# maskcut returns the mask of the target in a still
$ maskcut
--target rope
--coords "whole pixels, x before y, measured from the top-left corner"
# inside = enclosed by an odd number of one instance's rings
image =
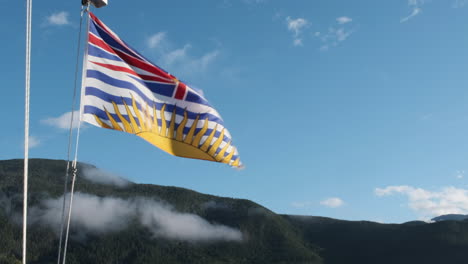
[[[73,173],[72,182],[70,193],[70,201],[68,214],[68,218],[66,231],[65,238],[64,250],[63,259],[63,264],[66,264],[66,256],[68,243],[69,233],[71,218],[72,208],[73,204],[74,190],[76,180],[77,172],[77,163],[78,151],[79,141],[81,122],[80,122],[78,126],[76,140],[75,157],[72,166]]]
[[[71,189],[70,196],[70,201],[68,214],[68,218],[66,231],[65,240],[63,258],[63,262],[61,263],[65,264],[66,262],[67,247],[68,245],[69,231],[71,216],[73,202],[74,192],[75,183],[77,171],[76,167],[76,163],[74,160],[73,165],[73,173]]]
[[[68,214],[66,231],[65,236],[64,250],[63,257],[63,264],[66,264],[66,258],[68,243],[70,225],[73,202],[75,184],[76,180],[77,172],[77,164],[79,144],[81,124],[81,119],[78,125],[76,137],[75,152],[74,159],[72,165],[73,175],[72,179],[72,183],[70,193],[70,201]],[[86,45],[83,62],[82,85],[84,82],[85,76],[84,72],[87,59],[87,47]],[[83,14],[89,11],[89,1],[83,11],[82,9],[80,24],[80,33],[81,31]],[[75,87],[77,80],[78,59],[77,61],[75,76]],[[89,26],[89,18],[87,15],[87,26]],[[74,99],[76,96],[76,89],[74,92]],[[80,109],[80,117],[82,112],[82,109]]]
[[[62,249],[63,231],[65,222],[66,200],[66,195],[69,176],[70,166],[70,156],[72,145],[73,132],[74,114],[74,110],[76,106],[77,82],[78,78],[78,72],[80,53],[81,46],[82,24],[84,9],[82,5],[80,13],[80,23],[77,41],[78,41],[77,49],[76,54],[76,61],[75,70],[74,85],[73,96],[71,110],[71,117],[70,122],[68,143],[67,156],[67,166],[65,176],[64,188],[63,199],[62,212],[60,230],[60,234],[58,250],[57,264],[60,264],[61,254]]]
[[[28,174],[29,152],[29,125],[30,103],[30,75],[31,53],[31,31],[32,9],[32,0],[26,0],[26,49],[25,72],[25,120],[24,143],[24,190],[23,197],[23,250],[22,263],[26,264],[27,228],[27,212],[28,190]]]
[[[57,264],[60,264],[60,262],[62,246],[63,232],[65,220],[65,214],[66,208],[65,210],[66,202],[66,197],[67,185],[69,176],[70,164],[70,157],[69,159],[71,146],[71,143],[69,139],[68,153],[67,158],[67,165],[65,177],[64,190],[63,199],[62,212],[60,230],[60,235],[58,251]],[[70,132],[69,137],[70,139],[72,136]]]

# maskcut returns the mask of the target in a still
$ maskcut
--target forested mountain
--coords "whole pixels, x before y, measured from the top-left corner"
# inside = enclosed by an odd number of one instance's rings
[[[465,263],[468,256],[468,221],[447,221],[436,223],[412,222],[400,225],[345,221],[320,217],[279,215],[251,201],[206,195],[182,188],[130,183],[111,175],[107,175],[90,165],[80,164],[69,248],[67,255],[67,263],[292,263]],[[66,162],[55,160],[33,159],[30,163],[30,182],[28,250],[29,263],[56,263],[63,187],[63,181]],[[22,160],[0,161],[0,263],[20,263],[21,255]]]
[[[468,219],[468,215],[454,214],[446,214],[448,215],[443,215],[436,217],[432,219],[431,220],[435,222],[445,221],[449,220],[458,221],[462,221]]]

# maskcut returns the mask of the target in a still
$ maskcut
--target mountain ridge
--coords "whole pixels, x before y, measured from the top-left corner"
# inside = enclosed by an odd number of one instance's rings
[[[430,220],[436,222],[445,221],[463,221],[467,219],[468,219],[468,215],[456,214],[444,214],[446,215],[441,215],[433,218]]]
[[[93,165],[79,163],[76,203],[78,215],[73,217],[67,263],[285,263],[291,264],[314,263],[336,264],[341,263],[409,263],[465,263],[468,256],[468,221],[446,221],[431,223],[416,221],[400,224],[384,224],[367,221],[349,221],[317,216],[302,216],[278,214],[252,201],[205,194],[179,187],[132,183],[122,186],[92,182],[83,175],[87,168],[99,170]],[[55,263],[58,243],[56,226],[48,215],[59,215],[66,162],[61,160],[31,159],[30,164],[30,226],[28,236],[28,258],[31,263]],[[0,263],[20,263],[21,236],[20,217],[22,202],[22,159],[0,161],[0,243]]]

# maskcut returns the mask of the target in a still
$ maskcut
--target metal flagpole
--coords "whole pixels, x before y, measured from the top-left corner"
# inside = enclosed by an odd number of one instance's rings
[[[78,125],[75,146],[75,155],[74,159],[72,163],[72,180],[70,194],[70,199],[68,209],[68,218],[63,218],[62,216],[62,221],[67,220],[63,250],[63,257],[62,264],[66,264],[66,260],[68,244],[70,227],[72,211],[73,202],[74,190],[77,174],[77,161],[79,141],[80,134],[81,120],[81,106],[80,108],[80,120]],[[107,5],[107,0],[82,0],[82,6],[86,7],[82,10],[80,22],[79,44],[80,43],[82,20],[84,15],[86,14],[86,28],[89,29],[89,15],[88,15],[90,4],[91,4],[97,8],[99,8]],[[87,58],[88,32],[86,34],[86,43],[83,61],[82,84],[83,85],[85,77],[85,67]],[[75,84],[74,97],[73,101],[75,101],[77,76],[77,71],[75,71]],[[60,260],[61,245],[62,247],[61,241],[59,247],[58,264]],[[80,46],[78,43],[78,53],[79,55]],[[65,201],[64,206],[63,210],[65,210]],[[76,68],[77,70],[78,65],[77,63]],[[65,198],[65,192],[64,194],[64,200]],[[62,235],[60,239],[62,239]],[[64,224],[64,222],[61,223]]]
[[[78,128],[75,145],[75,157],[72,163],[72,181],[70,193],[70,198],[68,210],[68,214],[67,218],[62,218],[62,221],[66,220],[66,228],[63,253],[63,258],[62,263],[64,264],[66,263],[66,259],[68,243],[71,218],[73,202],[74,190],[77,173],[77,160],[78,144],[80,133],[81,120],[79,121]],[[87,14],[89,11],[89,2],[83,2],[83,8],[81,12],[80,25],[77,55],[79,54],[81,38],[81,32],[83,16],[86,15],[86,28],[90,27],[89,26],[89,15]],[[77,61],[75,71],[75,81],[74,96],[73,101],[75,101],[76,93],[78,70],[78,55],[77,57]],[[86,58],[86,52],[87,48],[85,48],[84,58]],[[83,60],[83,68],[85,64],[85,60]],[[58,263],[60,260],[60,252],[59,254]],[[84,74],[83,72],[82,77],[83,79]],[[65,210],[65,206],[63,209]],[[87,43],[87,36],[86,41]],[[65,200],[65,193],[64,198]],[[61,223],[64,224],[64,222]]]
[[[25,120],[24,143],[24,172],[23,205],[23,242],[22,263],[26,264],[26,249],[27,241],[26,243],[27,233],[27,212],[28,190],[28,174],[29,152],[29,123],[30,87],[30,83],[31,43],[31,29],[32,7],[32,0],[26,0],[26,48],[25,71]]]
[[[83,16],[87,11],[89,7],[88,5],[82,5],[80,13],[80,24],[78,34],[77,45],[76,58],[75,73],[73,94],[71,110],[71,114],[69,130],[69,135],[67,155],[67,164],[65,176],[63,198],[62,213],[61,217],[60,234],[58,250],[57,264],[60,264],[62,248],[63,233],[64,229],[64,225],[66,221],[65,215],[66,207],[67,190],[70,168],[71,163],[70,158],[70,154],[72,146],[73,131],[73,127],[75,116],[75,109],[76,101],[78,73],[81,44],[82,27],[83,21]]]

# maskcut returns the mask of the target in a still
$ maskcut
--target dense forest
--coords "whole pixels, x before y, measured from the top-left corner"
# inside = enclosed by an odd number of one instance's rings
[[[86,173],[92,170],[99,171],[91,165],[80,164],[78,172],[76,211],[72,219],[71,234],[66,263],[286,263],[400,263],[465,263],[468,256],[468,221],[443,221],[430,224],[416,221],[403,224],[381,224],[364,221],[345,221],[321,217],[281,215],[248,200],[225,198],[203,194],[182,188],[130,183],[100,182],[92,181]],[[58,160],[35,159],[30,161],[30,182],[28,250],[28,263],[56,263],[61,210],[60,206],[66,162]],[[22,160],[0,161],[0,263],[21,263]]]

